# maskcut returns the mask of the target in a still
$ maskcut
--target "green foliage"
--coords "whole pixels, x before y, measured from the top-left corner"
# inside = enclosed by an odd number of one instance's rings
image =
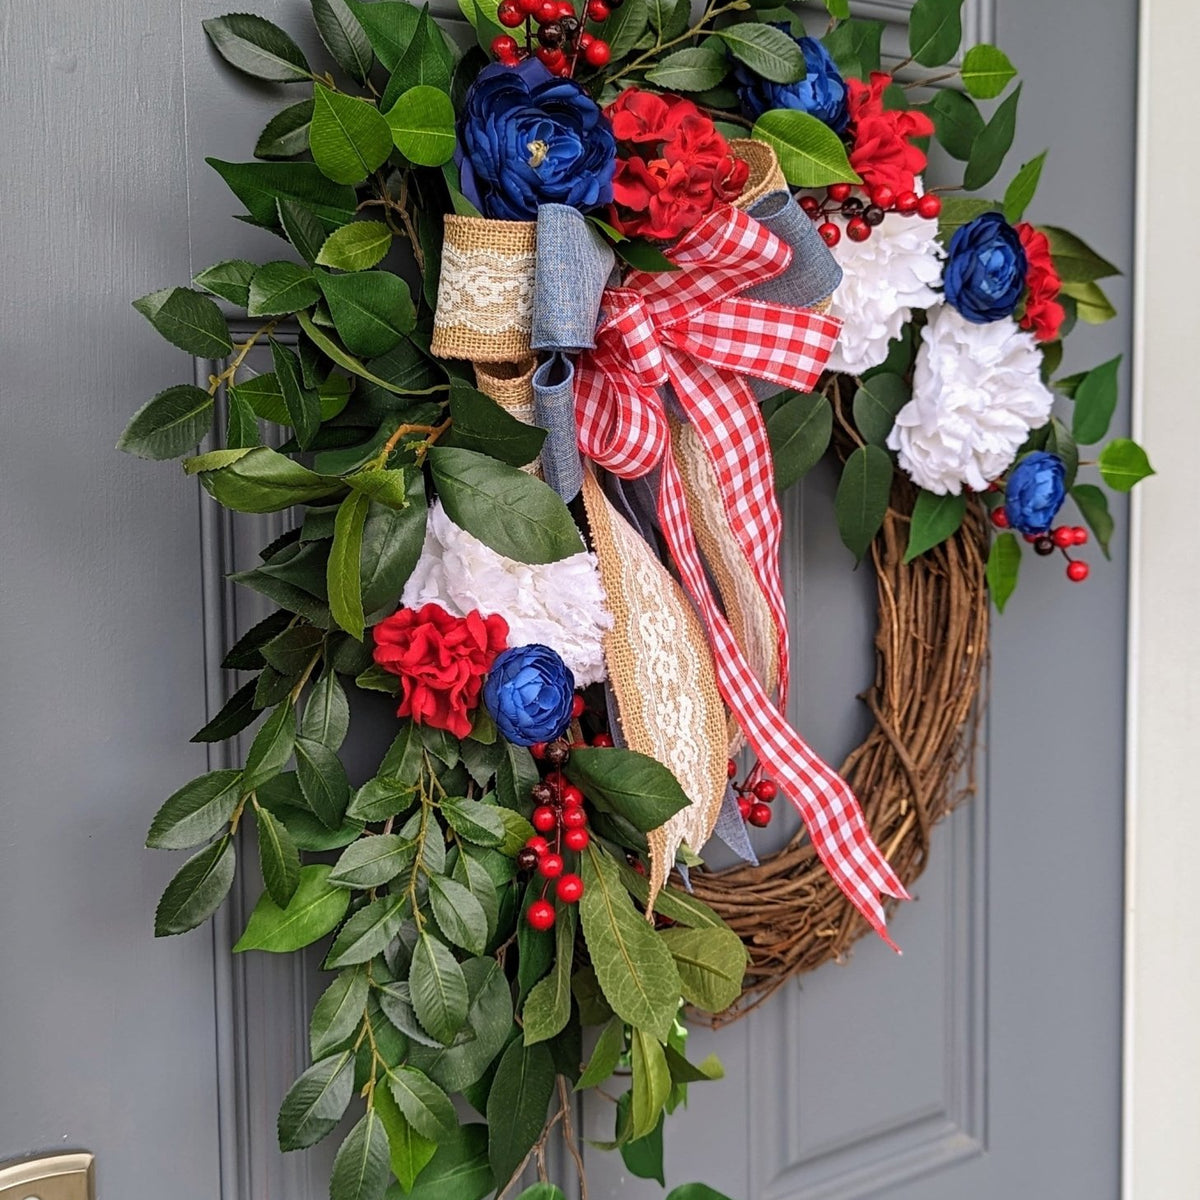
[[[317,1061],[298,1078],[285,1096],[278,1118],[278,1137],[280,1149],[286,1151],[301,1149],[313,1145],[329,1133],[337,1125],[349,1104],[353,1092],[354,1062],[352,1053],[347,1049]]]
[[[1110,545],[1114,529],[1114,521],[1109,512],[1107,498],[1102,489],[1092,484],[1078,483],[1071,489],[1070,493],[1106,558],[1111,558]]]
[[[960,528],[966,512],[966,495],[936,495],[923,489],[919,493],[914,507],[904,561],[909,563],[922,554],[942,543]]]
[[[645,833],[663,824],[675,813],[688,806],[689,801],[677,779],[668,768],[650,756],[632,750],[612,748],[578,748],[572,753],[565,769],[568,779],[579,786],[598,808],[622,817],[637,829]]]
[[[720,37],[732,56],[764,79],[781,84],[793,83],[804,78],[806,71],[804,56],[798,44],[788,33],[772,26],[747,22],[734,24],[721,30]]]
[[[821,459],[828,447],[832,435],[833,411],[828,399],[818,394],[799,393],[790,397],[767,418],[767,432],[772,454],[777,492],[782,492],[799,480]]]
[[[392,235],[386,224],[380,221],[365,220],[351,223],[334,231],[323,244],[316,258],[316,264],[348,272],[367,270],[376,265],[387,254],[392,242]]]
[[[1121,359],[1119,355],[1085,374],[1074,393],[1075,404],[1071,430],[1076,441],[1085,445],[1097,443],[1106,436],[1118,400],[1118,375]]]
[[[961,72],[963,85],[968,94],[979,99],[990,99],[998,96],[1018,73],[1005,53],[995,46],[985,43],[980,43],[968,49],[964,57]]]
[[[911,388],[905,379],[898,375],[882,372],[865,379],[856,391],[852,404],[852,411],[855,426],[866,442],[884,448],[894,424],[895,416],[911,397]]]
[[[212,425],[213,399],[209,393],[191,385],[175,385],[159,393],[136,412],[118,441],[117,448],[142,458],[160,460],[178,457],[194,447],[209,431]]]
[[[245,206],[252,220],[268,229],[279,226],[277,201],[290,200],[309,208],[329,231],[353,220],[357,200],[353,189],[330,181],[314,163],[268,162],[234,163],[207,157],[206,162],[215,169]]]
[[[363,180],[386,161],[392,146],[388,124],[373,103],[332,90],[318,84],[314,90],[314,106],[309,142],[314,161],[324,175],[335,183],[355,184]]]
[[[851,167],[842,141],[828,126],[808,113],[789,109],[776,109],[764,113],[755,123],[751,136],[774,147],[786,180],[794,187],[816,187],[840,181],[862,182]]]
[[[314,21],[321,39],[341,69],[359,84],[366,84],[374,57],[370,40],[344,0],[311,0]]]
[[[339,1149],[333,1164],[330,1192],[331,1200],[382,1200],[389,1181],[389,1152],[387,1138],[382,1121],[371,1107],[351,1130]]]
[[[887,510],[893,473],[892,462],[886,451],[870,443],[857,448],[846,461],[835,497],[835,509],[839,533],[843,542],[858,561],[862,559],[881,526]]]
[[[310,98],[288,106],[272,117],[259,136],[254,148],[254,157],[261,159],[288,159],[304,153],[309,146],[309,134],[314,105]]]
[[[1002,612],[1016,587],[1021,559],[1020,543],[1012,532],[999,533],[993,540],[986,566],[986,576],[990,594],[998,610]]]
[[[664,57],[660,63],[646,74],[646,80],[662,89],[680,92],[700,92],[716,86],[724,79],[729,69],[728,62],[724,56],[706,47],[688,47],[676,51]],[[655,10],[656,4],[650,7]]]
[[[154,292],[134,301],[134,306],[165,339],[191,355],[202,358],[220,358],[231,351],[232,345],[224,318],[214,302],[200,293],[185,288],[175,287]]]
[[[1012,144],[1015,132],[1016,116],[1021,90],[1019,85],[1006,99],[1002,101],[973,144],[964,175],[963,184],[967,191],[976,191],[991,181],[999,170]]]
[[[556,1073],[551,1052],[544,1044],[526,1045],[519,1039],[511,1043],[500,1060],[488,1095],[487,1110],[489,1159],[496,1187],[503,1187],[523,1161],[542,1131],[553,1090]]]
[[[454,107],[449,97],[441,88],[426,84],[418,84],[402,94],[386,114],[386,123],[390,129],[390,136],[396,147],[410,162],[420,166],[437,167],[449,161],[453,156],[456,143]]]
[[[1117,438],[1103,447],[1098,460],[1099,471],[1105,483],[1116,491],[1127,492],[1137,483],[1154,473],[1145,450],[1135,442],[1126,438]]]
[[[1003,210],[1007,221],[1012,224],[1018,223],[1022,218],[1035,193],[1048,151],[1044,151],[1039,155],[1022,165],[1005,192]]]
[[[882,21],[856,19],[836,24],[821,40],[844,76],[853,76],[863,80],[868,79],[871,72],[881,69],[881,42],[884,25]]]
[[[268,20],[254,14],[230,14],[203,21],[204,30],[213,46],[227,62],[243,72],[256,78],[276,82],[303,82],[312,78],[305,55],[288,34]]]
[[[929,67],[940,66],[948,62],[958,50],[962,39],[961,14],[963,0],[916,0],[909,14],[908,35],[910,54],[921,65]]]
[[[1118,268],[1098,254],[1078,236],[1064,229],[1053,226],[1039,226],[1040,231],[1047,236],[1055,267],[1064,283],[1091,283],[1098,279],[1120,274]]]
[[[228,893],[234,879],[236,856],[232,840],[227,834],[189,859],[169,883],[157,907],[155,915],[155,936],[165,936],[183,933],[198,926],[216,911]]]
[[[984,128],[984,120],[977,106],[971,98],[955,90],[947,88],[938,91],[926,106],[926,111],[934,123],[936,138],[949,155],[964,162],[969,160],[975,141]]]
[[[263,893],[251,915],[244,932],[234,948],[235,952],[259,950],[275,953],[288,953],[312,944],[333,930],[344,915],[349,902],[349,895],[328,882],[330,867],[322,865],[309,865],[301,868],[297,886],[287,906],[279,906],[267,892]]]

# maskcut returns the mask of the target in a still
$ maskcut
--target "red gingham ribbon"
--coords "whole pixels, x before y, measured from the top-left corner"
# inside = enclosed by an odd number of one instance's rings
[[[712,643],[718,688],[753,748],[800,812],[819,858],[848,898],[890,946],[880,894],[907,900],[909,895],[871,837],[859,805],[847,783],[814,753],[783,717],[788,673],[787,620],[779,568],[782,521],[775,494],[771,456],[763,418],[743,374],[806,391],[814,387],[837,338],[840,321],[808,310],[747,299],[739,293],[784,272],[791,263],[792,249],[745,212],[727,207],[713,213],[679,241],[669,254],[679,271],[631,274],[623,286],[605,291],[595,349],[582,355],[577,367],[575,394],[580,451],[603,468],[623,478],[635,478],[661,467],[658,508],[663,534],[687,591],[699,609]],[[670,449],[670,431],[660,389],[668,382],[714,467],[729,524],[771,609],[779,633],[780,693],[777,707],[750,668],[711,589],[691,523],[683,484]]]

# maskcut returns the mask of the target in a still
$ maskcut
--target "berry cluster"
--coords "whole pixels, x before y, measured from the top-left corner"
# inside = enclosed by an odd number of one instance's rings
[[[1068,552],[1071,548],[1085,545],[1090,537],[1085,527],[1061,525],[1049,531],[1037,534],[1029,533],[1023,535],[1025,541],[1033,545],[1035,552],[1040,556],[1049,556],[1059,549],[1067,561],[1066,575],[1071,582],[1084,582],[1091,572],[1088,563],[1080,559],[1073,559]],[[997,529],[1008,529],[1009,523],[1004,507],[1000,506],[991,512],[991,522]]]
[[[611,53],[608,43],[586,31],[571,0],[501,0],[497,14],[500,25],[510,29],[523,29],[523,46],[513,35],[501,34],[491,42],[492,53],[502,65],[512,66],[534,55],[553,73],[565,78],[572,77],[580,57],[592,68],[601,68],[610,61]],[[621,6],[625,0],[588,0],[585,17],[597,24],[604,22],[612,10]]]
[[[737,763],[731,758],[728,763],[728,776],[736,793],[740,815],[745,822],[759,828],[768,826],[773,816],[771,805],[779,793],[774,780],[764,777],[758,777],[757,766],[742,783],[736,782]]]
[[[824,200],[812,195],[803,195],[799,201],[801,207],[812,220],[819,222],[818,232],[827,245],[834,246],[841,238],[841,227],[829,218],[837,213],[847,218],[846,234],[852,241],[861,242],[870,238],[872,229],[882,223],[887,212],[894,211],[903,216],[918,215],[926,219],[935,219],[940,215],[942,204],[937,194],[927,193],[920,196],[910,190],[897,193],[885,185],[871,189],[866,199],[856,194],[850,183],[835,183],[827,187]]]

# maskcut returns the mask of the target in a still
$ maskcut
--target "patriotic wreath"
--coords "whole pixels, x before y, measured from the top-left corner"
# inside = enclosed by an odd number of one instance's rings
[[[313,1146],[360,1106],[333,1164],[332,1200],[418,1195],[471,1200],[529,1185],[528,1200],[562,1196],[545,1171],[548,1138],[561,1135],[582,1176],[571,1094],[622,1078],[612,1141],[633,1173],[662,1180],[662,1119],[720,1064],[687,1059],[686,1012],[721,1020],[875,929],[924,864],[930,827],[956,799],[987,647],[988,599],[1003,610],[1026,546],[1084,581],[1090,541],[1106,554],[1114,526],[1101,485],[1124,492],[1152,471],[1139,445],[1107,434],[1117,397],[1118,360],[1056,379],[1070,327],[1114,315],[1099,281],[1117,270],[1070,232],[1024,221],[1047,155],[1017,169],[998,200],[975,197],[996,178],[1012,142],[1020,88],[1008,57],[991,44],[961,50],[960,0],[916,0],[907,59],[882,72],[879,22],[849,19],[846,0],[830,0],[823,36],[769,0],[637,0],[471,0],[451,29],[403,0],[310,0],[317,33],[340,74],[326,73],[284,30],[254,14],[205,21],[214,51],[241,73],[304,91],[266,125],[248,162],[211,161],[257,226],[282,239],[274,261],[227,260],[135,303],[161,335],[209,367],[208,386],[170,386],[133,416],[119,447],[146,459],[177,459],[226,510],[284,514],[284,532],[232,578],[267,608],[228,651],[229,698],[193,740],[233,748],[165,802],[150,826],[149,847],[194,851],[168,885],[154,918],[159,936],[196,928],[226,900],[251,825],[264,888],[234,949],[288,954],[322,941],[330,983],[311,1014],[311,1063],[282,1100],[278,1138],[284,1151]],[[877,725],[839,775],[784,719],[789,669],[778,497],[828,453],[840,465],[836,525],[854,560],[871,554],[879,582],[878,676],[866,698]],[[770,823],[779,796],[792,801],[803,825],[788,849],[757,864],[748,831]],[[964,164],[962,188],[924,186],[929,139]],[[707,872],[699,853],[714,832],[749,863],[729,873]],[[358,770],[381,720],[392,727],[377,767]],[[352,713],[358,716],[353,771],[342,761]],[[674,1200],[713,1198],[704,1184],[682,1184]],[[1068,496],[1084,524],[1061,516]]]

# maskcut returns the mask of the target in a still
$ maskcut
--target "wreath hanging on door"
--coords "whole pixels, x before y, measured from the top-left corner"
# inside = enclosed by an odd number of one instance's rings
[[[279,236],[287,249],[273,262],[224,261],[135,305],[173,345],[214,364],[207,387],[171,386],[135,414],[119,445],[146,459],[178,458],[216,501],[236,513],[293,513],[289,529],[233,578],[274,607],[227,652],[232,695],[193,740],[216,743],[258,726],[240,769],[213,770],[179,789],[153,819],[148,845],[194,852],[165,890],[155,933],[181,934],[209,918],[231,890],[241,827],[253,824],[264,889],[235,950],[292,953],[326,938],[330,983],[311,1016],[312,1061],[281,1104],[280,1147],[307,1148],[334,1130],[357,1094],[363,1108],[334,1159],[333,1200],[376,1200],[386,1192],[473,1200],[539,1170],[529,1200],[561,1195],[545,1175],[546,1140],[559,1131],[582,1173],[570,1094],[625,1074],[612,1139],[632,1173],[662,1179],[662,1119],[720,1065],[687,1060],[685,1010],[723,1020],[875,929],[925,864],[931,828],[958,796],[986,654],[989,597],[1001,610],[1014,588],[1025,542],[1082,582],[1090,540],[1106,554],[1113,527],[1102,487],[1076,478],[1084,465],[1122,492],[1152,471],[1141,447],[1117,437],[1085,465],[1077,448],[1104,442],[1117,395],[1117,360],[1053,382],[1071,325],[1113,315],[1098,281],[1116,270],[1072,233],[1023,221],[1047,155],[1022,165],[997,201],[922,187],[930,138],[963,164],[965,190],[990,186],[1011,145],[1020,90],[1008,57],[990,44],[959,52],[961,0],[917,0],[906,60],[882,73],[879,22],[848,19],[845,0],[826,0],[831,22],[818,40],[792,11],[746,0],[710,0],[697,21],[680,0],[459,0],[473,37],[449,36],[424,10],[398,0],[311,0],[316,29],[340,75],[326,73],[278,26],[240,13],[204,22],[214,50],[248,76],[305,90],[262,130],[251,163],[209,160],[247,210],[243,219]],[[833,517],[855,561],[870,555],[878,582],[877,676],[865,698],[875,726],[838,774],[785,721],[789,660],[777,497],[829,453],[841,466]],[[396,714],[396,735],[370,778],[351,780],[339,756],[353,708],[385,707]],[[748,832],[770,823],[779,796],[795,804],[804,826],[784,851],[757,862]],[[715,832],[748,863],[709,873],[698,853]],[[235,345],[216,296],[259,325]],[[455,1094],[487,1120],[460,1123]],[[683,1184],[676,1200],[716,1195],[700,1184]],[[1074,402],[1068,422],[1051,414],[1057,394]],[[1059,515],[1069,495],[1087,528]]]

